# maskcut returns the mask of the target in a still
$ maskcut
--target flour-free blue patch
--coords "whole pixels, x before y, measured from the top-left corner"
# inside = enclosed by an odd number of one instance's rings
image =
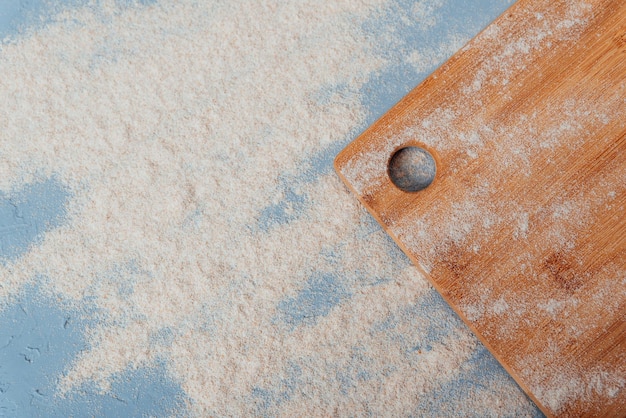
[[[87,348],[82,331],[85,323],[77,313],[63,310],[51,301],[38,296],[36,288],[28,287],[17,299],[0,311],[0,386],[2,390],[0,394],[0,412],[3,408],[7,416],[44,416],[53,406],[53,398],[54,390],[65,367],[78,353]]]
[[[62,10],[90,4],[89,0],[0,0],[0,40],[10,37],[14,37],[27,32],[28,29],[41,27],[50,22],[51,16]],[[126,8],[142,6],[154,4],[158,0],[115,0],[116,5],[122,10]],[[97,8],[98,3],[91,3],[91,6]]]
[[[14,260],[26,252],[30,246],[39,243],[46,232],[61,225],[65,219],[66,213],[66,205],[70,197],[69,190],[55,178],[53,177],[46,180],[27,185],[18,190],[8,193],[0,192],[0,263]]]
[[[112,379],[111,389],[104,394],[92,385],[86,384],[63,397],[59,396],[57,389],[59,381],[77,355],[88,348],[84,333],[89,321],[84,314],[62,307],[56,302],[40,295],[36,287],[28,287],[9,304],[0,310],[0,416],[13,417],[41,417],[96,416],[119,417],[164,416],[183,412],[185,407],[185,395],[179,385],[168,376],[164,363],[150,368],[130,369]]]
[[[284,322],[294,328],[302,324],[314,324],[318,317],[328,315],[332,308],[338,305],[343,300],[350,296],[349,292],[345,288],[335,275],[328,273],[319,273],[315,272],[307,281],[304,286],[295,297],[286,299],[280,302],[277,307],[279,314],[279,318]]]
[[[2,0],[0,3],[0,40],[8,36],[14,36],[24,32],[30,28],[45,24],[52,13],[62,8],[76,6],[87,1],[84,0]]]

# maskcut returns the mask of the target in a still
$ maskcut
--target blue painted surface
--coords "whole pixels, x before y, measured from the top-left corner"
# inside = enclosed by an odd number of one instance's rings
[[[0,0],[0,40],[22,34],[27,33],[29,29],[41,27],[50,22],[50,17],[61,10],[76,7],[83,5],[88,5],[95,8],[99,7],[99,2],[89,2],[89,0]],[[158,0],[115,0],[115,4],[120,7],[125,8],[143,6],[154,4]]]
[[[262,210],[259,216],[259,226],[263,231],[267,231],[272,227],[282,225],[297,219],[302,215],[304,209],[308,202],[308,196],[302,193],[296,191],[295,187],[297,183],[297,179],[292,176],[284,176],[279,179],[279,185],[275,193],[280,193],[284,196],[280,202],[271,204]]]
[[[49,179],[26,185],[19,189],[8,193],[0,191],[0,263],[14,260],[26,252],[31,245],[35,245],[41,241],[46,231],[59,226],[63,223],[66,215],[66,205],[71,196],[68,191],[55,177]]]
[[[427,3],[407,0],[400,0],[393,3],[385,17],[370,20],[364,24],[364,29],[374,37],[378,36],[382,39],[387,27],[393,27],[394,38],[392,42],[383,45],[381,53],[392,63],[370,79],[362,89],[362,96],[366,99],[365,106],[370,113],[364,126],[368,126],[380,117],[456,51],[440,51],[453,37],[469,41],[472,37],[507,9],[515,0],[445,0],[434,2],[427,8],[434,19],[431,25],[423,26],[421,22],[402,18],[411,15],[412,6]],[[413,51],[418,49],[432,51],[440,58],[438,62],[418,72],[406,59]]]
[[[291,399],[294,393],[302,383],[301,378],[302,372],[301,367],[294,363],[288,364],[282,376],[276,378],[276,382],[269,388],[256,387],[252,389],[252,401],[258,414],[265,417],[270,416],[275,416],[281,404]]]
[[[52,392],[67,362],[86,347],[81,330],[82,326],[81,321],[72,312],[65,312],[58,306],[50,301],[40,301],[36,299],[36,289],[28,289],[15,303],[7,307],[0,315],[0,409],[6,416],[41,415],[51,406]]]
[[[423,349],[429,351],[435,343],[440,342],[451,333],[454,329],[462,326],[462,322],[450,307],[436,291],[432,289],[419,299],[403,315],[410,317],[417,317],[422,316],[424,312],[428,312],[429,321],[416,325],[416,330],[420,337],[410,349],[412,351]]]
[[[363,347],[352,347],[352,351],[350,355],[350,360],[345,366],[338,369],[336,374],[336,378],[340,384],[340,391],[345,396],[349,396],[350,392],[356,390],[361,383],[376,379],[383,383],[384,380],[379,373],[370,369],[370,365],[375,363],[375,359],[371,358]]]
[[[48,18],[53,11],[57,11],[60,7],[67,7],[79,4],[79,0],[4,0],[0,2],[0,40],[8,36],[13,36],[24,32],[31,27],[45,24]]]
[[[411,305],[398,313],[389,316],[385,320],[375,324],[371,329],[371,333],[382,338],[381,334],[387,339],[396,341],[407,358],[417,358],[423,353],[431,351],[436,344],[441,344],[449,336],[464,326],[460,319],[443,299],[435,290],[431,289],[419,298]],[[407,323],[411,324],[413,330],[409,336],[397,330]]]
[[[86,385],[74,390],[63,397],[58,394],[57,387],[59,380],[79,353],[88,348],[83,331],[90,321],[84,312],[77,312],[59,305],[59,301],[42,297],[36,287],[27,287],[13,303],[0,312],[0,417],[57,417],[80,416],[132,417],[149,416],[165,416],[184,412],[186,399],[183,391],[168,375],[163,363],[150,368],[132,369],[113,377],[110,391],[103,393],[92,385]]]
[[[286,299],[278,304],[277,309],[279,313],[279,318],[293,328],[303,324],[314,324],[319,316],[325,316],[344,299],[350,295],[338,278],[332,274],[315,272],[307,281],[304,286],[295,297]]]
[[[463,410],[467,411],[467,405],[472,403],[472,398],[477,398],[480,393],[492,391],[494,381],[508,382],[512,383],[512,379],[502,367],[482,345],[462,366],[454,378],[444,383],[437,389],[431,392],[428,397],[422,398],[412,414],[413,417],[434,416],[452,416],[457,411]],[[528,414],[528,411],[508,411],[504,413],[495,410],[491,410],[485,405],[482,410],[465,413],[467,417],[515,417]],[[536,408],[530,416],[538,418],[545,416]]]
[[[44,416],[55,416],[59,417],[78,416],[127,417],[158,417],[185,416],[185,403],[187,399],[181,387],[168,375],[164,364],[160,363],[153,367],[149,368],[130,369],[119,375],[113,376],[111,387],[106,393],[101,393],[97,388],[84,386],[68,395],[67,399],[57,402],[52,414],[44,414]]]

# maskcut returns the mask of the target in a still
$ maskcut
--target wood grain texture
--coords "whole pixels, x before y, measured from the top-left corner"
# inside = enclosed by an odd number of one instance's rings
[[[626,416],[626,3],[622,0],[557,1],[551,0],[520,0],[338,155],[334,165],[343,180],[544,412],[551,416]],[[431,187],[416,193],[403,192],[394,186],[387,175],[388,160],[398,148],[415,144],[430,150],[437,162],[437,175]]]

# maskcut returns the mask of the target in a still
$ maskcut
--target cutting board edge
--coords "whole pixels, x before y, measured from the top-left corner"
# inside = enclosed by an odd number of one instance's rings
[[[351,155],[350,149],[358,147],[359,143],[363,141],[367,142],[366,138],[371,132],[375,132],[378,125],[382,124],[389,118],[391,109],[400,109],[408,107],[412,102],[413,93],[423,87],[423,85],[431,83],[446,71],[445,67],[455,60],[458,60],[494,23],[498,23],[508,15],[510,16],[520,5],[519,0],[513,0],[513,3],[506,8],[503,12],[477,33],[455,52],[446,59],[408,92],[392,105],[373,122],[369,124],[366,128],[344,147],[337,155],[334,160],[334,169],[338,173],[342,180],[360,200],[360,195],[349,183],[346,178],[342,175],[339,167],[345,155]],[[403,146],[410,145],[405,143]]]
[[[385,223],[378,217],[374,211],[345,177],[339,167],[341,156],[347,149],[343,149],[337,156],[334,161],[334,168],[340,179],[349,189],[352,194],[356,196],[361,204],[365,207],[368,212],[392,239],[394,242],[410,260],[420,273],[435,289],[448,305],[461,319],[464,323],[487,349],[527,395],[546,416],[550,418],[555,417],[532,393],[522,380],[500,357],[486,340],[471,323],[445,295],[445,294],[439,286],[425,270],[417,258],[412,255],[410,251],[400,242],[392,231],[388,229]],[[366,131],[358,137],[352,142],[356,142],[362,136],[366,135]],[[414,88],[419,89],[419,85]]]
[[[364,130],[338,153],[334,162],[334,168],[341,179],[351,192],[355,194],[365,208],[409,258],[419,271],[433,286],[448,304],[492,354],[529,397],[546,416],[552,417],[557,416],[556,412],[543,405],[533,394],[527,385],[523,383],[521,376],[511,370],[507,363],[495,352],[483,336],[446,296],[442,290],[425,270],[419,262],[420,256],[419,252],[411,253],[389,229],[373,208],[376,207],[375,195],[381,187],[388,190],[393,187],[386,181],[384,185],[365,183],[358,178],[348,179],[352,177],[350,164],[360,161],[361,157],[369,152],[379,152],[379,150],[368,146],[373,137],[382,137],[381,132],[386,131],[386,125],[391,124],[402,112],[411,107],[412,101],[409,97],[436,79],[451,61],[459,59],[490,25],[489,25],[473,38],[444,63],[422,81],[389,109],[399,109],[390,116],[390,110],[386,112]],[[515,2],[493,22],[498,22],[522,2]],[[391,157],[392,153],[390,151],[387,156]]]

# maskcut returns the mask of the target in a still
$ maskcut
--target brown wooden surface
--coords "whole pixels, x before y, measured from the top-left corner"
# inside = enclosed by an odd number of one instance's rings
[[[545,413],[557,416],[626,416],[626,0],[555,1],[551,0],[521,0],[472,41],[338,155],[335,164],[338,173],[380,223]],[[430,150],[438,163],[435,182],[423,191],[408,194],[394,187],[387,175],[387,162],[396,149],[413,144]]]

